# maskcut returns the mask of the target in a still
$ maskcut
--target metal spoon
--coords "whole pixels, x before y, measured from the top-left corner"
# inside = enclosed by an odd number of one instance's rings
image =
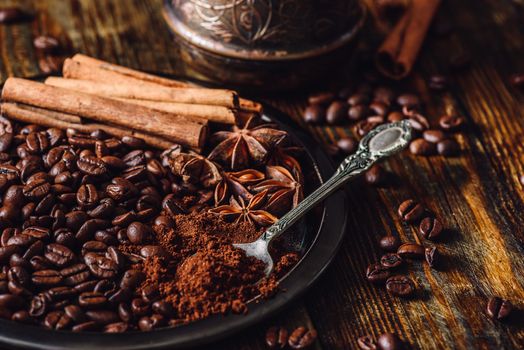
[[[237,248],[244,250],[247,256],[252,256],[266,263],[265,271],[266,277],[273,270],[274,264],[268,249],[270,242],[282,234],[306,213],[316,205],[347,182],[368,169],[377,161],[395,154],[407,146],[411,138],[411,127],[408,121],[403,121],[382,125],[372,130],[360,141],[358,150],[354,154],[349,156],[342,162],[333,176],[270,227],[254,242],[233,244]]]

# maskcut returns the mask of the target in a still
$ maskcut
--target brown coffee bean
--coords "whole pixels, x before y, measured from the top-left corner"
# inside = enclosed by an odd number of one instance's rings
[[[80,332],[95,331],[99,329],[100,327],[100,325],[96,322],[92,321],[88,321],[74,326],[72,329],[73,332]]]
[[[13,321],[19,322],[27,324],[32,324],[36,323],[36,320],[32,317],[30,316],[28,311],[22,310],[14,313],[13,314],[11,318],[12,322]]]
[[[452,139],[445,139],[447,140],[440,141],[437,145],[437,150],[438,154],[445,156],[453,156],[458,154],[460,150],[460,147],[456,141]]]
[[[368,266],[366,272],[366,277],[369,282],[376,284],[381,284],[385,282],[390,276],[390,271],[382,266],[381,264],[377,263],[373,263]]]
[[[39,270],[41,271],[36,271],[32,274],[31,279],[33,283],[34,284],[40,286],[55,286],[61,283],[62,279],[62,277],[58,271],[54,270]]]
[[[516,74],[512,74],[509,79],[510,84],[516,87],[520,87],[524,86],[524,73],[514,73]]]
[[[346,117],[346,116],[348,112],[348,106],[346,102],[338,101],[333,101],[329,106],[326,112],[326,120],[328,124],[333,125],[341,123]]]
[[[95,157],[91,156],[85,156],[87,157],[82,157],[78,159],[77,164],[78,167],[83,173],[94,176],[99,176],[103,175],[107,173],[107,167],[105,163],[101,160]]]
[[[398,248],[397,253],[399,255],[403,258],[414,259],[422,259],[424,258],[425,250],[423,246],[419,244],[415,243],[404,243]]]
[[[315,104],[326,105],[332,102],[335,98],[335,97],[334,93],[330,92],[320,92],[309,96],[308,101],[311,104]]]
[[[116,323],[107,324],[104,328],[104,332],[107,333],[121,333],[126,332],[129,328],[129,324],[124,322],[114,322]]]
[[[80,294],[78,298],[78,302],[79,306],[90,309],[96,309],[102,307],[107,303],[107,299],[103,294],[96,292],[85,292]]]
[[[0,9],[0,24],[10,24],[23,22],[30,21],[34,19],[34,15],[20,8],[16,7],[7,7]]]
[[[135,244],[139,244],[143,242],[145,240],[151,235],[151,231],[150,227],[143,224],[144,223],[137,222],[133,222],[128,226],[127,231],[127,236],[131,243]]]
[[[412,128],[417,131],[422,132],[430,128],[430,125],[428,119],[424,116],[418,113],[413,112],[409,114],[408,120]]]
[[[137,287],[146,277],[144,273],[142,271],[134,270],[127,270],[124,274],[121,280],[120,287],[123,289],[133,289]]]
[[[162,300],[158,301],[156,301],[152,304],[152,308],[153,312],[157,313],[169,318],[173,315],[174,310],[172,304]]]
[[[286,347],[288,339],[288,331],[283,327],[272,326],[268,329],[266,333],[266,345],[271,349],[283,349]]]
[[[403,346],[402,342],[396,334],[392,333],[385,333],[381,335],[380,335],[377,342],[379,350],[399,350],[403,348]]]
[[[486,311],[489,317],[495,320],[503,320],[509,317],[513,310],[513,304],[509,300],[503,299],[497,296],[492,296],[489,300],[487,304]]]
[[[117,313],[113,311],[109,310],[91,310],[86,312],[86,315],[88,319],[97,323],[98,324],[106,325],[107,324],[114,323],[120,321],[120,319]]]
[[[126,200],[134,196],[138,193],[138,190],[133,183],[124,178],[118,177],[112,180],[112,183],[107,186],[105,191],[108,196],[117,202],[121,202]]]
[[[378,165],[373,165],[370,169],[365,172],[365,176],[364,176],[366,183],[367,183],[374,186],[381,187],[387,185],[389,182],[389,173],[381,166],[377,164]]]
[[[304,349],[310,346],[315,342],[317,337],[317,333],[315,329],[308,330],[304,327],[297,327],[289,336],[288,341],[288,345],[293,349]]]
[[[145,258],[153,257],[156,256],[162,259],[169,257],[169,255],[165,249],[161,246],[157,245],[146,245],[140,249],[140,255]]]
[[[352,154],[356,151],[358,147],[358,143],[354,138],[350,137],[344,137],[346,138],[342,138],[337,141],[337,146],[343,153],[347,155]]]
[[[398,237],[392,235],[389,235],[382,237],[379,242],[379,244],[380,248],[386,251],[391,252],[396,252],[401,243]]]
[[[392,111],[394,112],[389,113],[387,117],[387,121],[390,123],[397,122],[401,121],[405,119],[405,117],[401,112],[397,111]]]
[[[80,263],[81,264],[76,264],[61,270],[60,273],[63,278],[63,283],[68,286],[75,286],[85,281],[89,278],[90,274],[87,265]]]
[[[386,290],[391,294],[395,296],[406,297],[411,296],[415,291],[415,286],[412,280],[408,277],[400,275],[396,275],[388,278],[386,282]]]
[[[68,265],[75,259],[75,255],[70,249],[65,246],[53,243],[46,246],[44,255],[50,262],[59,267],[64,267]]]
[[[427,239],[431,240],[435,240],[439,238],[443,231],[443,227],[441,223],[438,219],[431,217],[425,217],[421,222],[419,227],[419,231],[422,236]]]
[[[136,298],[132,300],[131,305],[131,309],[134,315],[139,316],[143,316],[150,312],[150,304],[147,302],[139,298]]]
[[[446,139],[446,137],[445,133],[440,130],[425,130],[422,135],[425,140],[432,143],[438,143]]]
[[[125,155],[122,159],[128,167],[132,167],[140,165],[144,165],[146,164],[146,160],[144,152],[141,150],[134,150]]]
[[[360,349],[363,350],[377,350],[377,346],[374,340],[371,335],[367,335],[360,337],[357,339],[357,343]]]
[[[118,265],[112,260],[103,256],[98,255],[95,253],[87,253],[84,257],[84,261],[94,275],[100,278],[113,278],[118,272]]]
[[[325,120],[326,111],[324,107],[320,105],[316,104],[307,107],[304,112],[303,117],[303,118],[306,123],[313,124],[320,124],[324,122]]]
[[[367,94],[361,93],[355,93],[348,97],[347,102],[350,106],[363,105],[365,105],[369,103],[370,101],[369,97]]]
[[[363,119],[369,115],[370,114],[370,110],[367,105],[360,104],[362,105],[355,105],[351,106],[348,110],[348,119],[352,121],[355,121]]]
[[[64,308],[64,313],[76,323],[80,323],[85,322],[86,318],[84,311],[77,305],[69,305]]]
[[[49,304],[47,297],[43,294],[38,294],[31,299],[29,313],[31,317],[39,317],[44,315],[48,308],[48,304]]]
[[[360,121],[356,124],[354,128],[356,133],[360,136],[364,136],[377,126],[381,124],[380,122],[370,122],[370,121],[366,119],[361,121]]]
[[[425,257],[426,261],[431,268],[437,268],[440,266],[441,260],[441,255],[437,247],[429,247],[425,249]]]
[[[388,111],[388,105],[385,103],[378,101],[373,101],[369,106],[370,111],[375,115],[381,116],[384,117],[387,115]]]
[[[429,88],[436,91],[442,91],[447,89],[448,85],[448,79],[445,75],[435,74],[437,75],[432,75],[429,80],[428,83]]]
[[[95,207],[98,203],[100,198],[98,192],[96,188],[93,184],[82,184],[79,188],[76,194],[76,200],[79,206],[83,208],[87,209]]]
[[[440,128],[446,131],[454,131],[458,130],[462,128],[465,122],[464,118],[458,116],[452,115],[442,115],[439,120],[439,124]]]
[[[402,257],[398,254],[392,253],[387,253],[381,257],[380,262],[382,266],[383,267],[389,269],[393,269],[398,267],[402,265],[403,261]]]
[[[420,105],[420,100],[418,96],[414,94],[402,94],[397,97],[397,104],[403,107],[405,106],[410,107],[416,107]]]
[[[408,199],[401,203],[398,209],[398,214],[403,221],[410,222],[415,222],[421,218],[425,211],[424,207],[416,201],[412,199]]]

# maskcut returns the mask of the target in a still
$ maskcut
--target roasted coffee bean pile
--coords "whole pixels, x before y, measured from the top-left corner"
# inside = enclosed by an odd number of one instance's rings
[[[263,276],[263,264],[245,256],[244,252],[232,247],[231,240],[253,239],[261,230],[249,222],[229,223],[205,210],[212,207],[212,189],[203,190],[199,185],[186,183],[172,173],[166,165],[169,152],[163,154],[146,148],[143,140],[129,136],[117,139],[98,131],[89,135],[77,133],[73,130],[46,129],[33,125],[17,126],[2,117],[0,143],[0,317],[60,330],[120,332],[131,330],[148,330],[164,326],[183,324],[215,313],[246,312],[245,302],[256,295],[270,295],[277,288],[274,280],[267,280],[253,287]],[[282,259],[276,258],[276,272],[297,262],[297,255],[283,254]]]
[[[398,94],[394,89],[371,82],[366,82],[353,89],[345,88],[337,92],[322,92],[311,95],[303,115],[304,121],[311,124],[317,124],[342,125],[349,124],[353,125],[353,133],[357,138],[365,136],[370,130],[383,123],[399,121],[405,119],[409,120],[415,132],[415,137],[409,147],[410,152],[415,155],[429,156],[437,154],[445,156],[454,156],[459,153],[460,147],[451,134],[462,129],[465,120],[460,116],[446,115],[440,117],[434,126],[422,112],[423,108],[421,100],[417,95],[409,93]],[[337,141],[336,146],[333,150],[345,154],[350,154],[356,151],[357,143],[356,138],[347,137]],[[432,76],[428,85],[435,90],[443,90],[447,85],[447,79],[443,76]]]
[[[271,349],[285,349],[288,347],[292,349],[304,349],[308,348],[315,343],[317,336],[316,330],[307,328],[302,326],[298,327],[289,333],[287,329],[283,327],[273,326],[268,329],[266,333],[266,345]]]
[[[440,267],[442,257],[437,247],[424,247],[423,245],[413,242],[402,243],[396,236],[389,235],[381,238],[379,242],[380,248],[387,252],[381,257],[379,262],[373,263],[368,266],[366,272],[366,277],[369,282],[379,285],[385,285],[388,292],[392,295],[402,297],[408,297],[413,296],[416,291],[416,286],[412,279],[404,275],[394,272],[404,266],[406,260],[426,260],[429,266],[436,269]],[[401,220],[408,223],[415,224],[420,223],[419,227],[419,231],[422,237],[428,240],[437,240],[441,238],[444,228],[439,219],[434,217],[422,204],[413,199],[408,199],[400,204],[398,208],[398,214]]]

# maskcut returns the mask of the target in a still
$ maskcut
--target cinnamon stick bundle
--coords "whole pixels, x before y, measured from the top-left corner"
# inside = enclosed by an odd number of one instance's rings
[[[111,63],[81,54],[76,54],[70,60],[80,63],[85,67],[90,67],[93,73],[85,70],[80,70],[77,66],[75,71],[69,66],[64,68],[64,76],[71,78],[100,81],[110,81],[114,83],[136,83],[140,81],[153,83],[159,85],[170,87],[187,88],[192,88],[191,84],[182,81],[160,77]],[[262,104],[243,98],[238,98],[239,107],[243,110],[260,113],[262,110]],[[205,89],[210,90],[229,92],[229,90],[215,89]],[[104,80],[105,75],[112,80]]]
[[[81,118],[77,116],[36,107],[23,104],[7,102],[0,103],[1,114],[11,119],[26,123],[42,125],[48,127],[53,127],[63,129],[71,128],[86,133],[90,133],[96,130],[103,130],[113,136],[120,138],[127,135],[132,135],[141,138],[150,146],[162,149],[166,149],[172,147],[174,143],[163,138],[124,128],[103,124],[91,123],[83,124]]]
[[[429,27],[441,1],[439,0],[412,0],[411,4],[406,9],[403,15],[393,29],[388,35],[378,51],[376,59],[376,64],[379,71],[390,78],[399,79],[406,77],[411,70],[417,57]]]
[[[129,89],[128,94],[133,94],[142,89],[141,94],[133,98],[138,98],[156,101],[175,102],[180,103],[195,104],[214,105],[235,108],[238,106],[238,96],[234,91],[228,90],[182,87],[170,87],[138,79],[130,76],[119,74],[114,71],[101,68],[97,66],[90,65],[70,59],[66,59],[63,66],[63,76],[71,79],[95,81],[101,83],[105,83],[110,82],[116,86]]]
[[[202,148],[207,134],[207,123],[199,122],[172,114],[112,99],[51,86],[28,80],[17,78],[8,78],[2,91],[2,100],[6,102],[14,102],[79,116],[85,118],[159,136],[171,141],[195,148]]]
[[[50,77],[46,79],[45,84],[53,86],[104,97],[109,97],[118,99],[126,102],[144,106],[150,108],[168,112],[189,118],[202,121],[207,120],[214,122],[228,124],[234,124],[236,119],[234,111],[230,108],[221,106],[192,104],[160,101],[152,101],[151,98],[162,97],[155,94],[158,91],[153,91],[144,89],[140,86],[106,83],[87,80],[67,79],[56,77]]]

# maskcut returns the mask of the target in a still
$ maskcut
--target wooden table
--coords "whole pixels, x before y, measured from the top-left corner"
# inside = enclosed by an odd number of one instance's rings
[[[270,324],[283,324],[290,328],[300,325],[317,328],[319,335],[317,349],[348,349],[357,347],[356,338],[365,334],[376,336],[386,331],[394,331],[415,348],[432,349],[442,348],[481,349],[524,348],[524,318],[521,313],[510,323],[493,322],[485,314],[485,303],[491,295],[498,295],[510,299],[520,307],[524,307],[524,190],[517,177],[523,173],[524,93],[508,84],[507,77],[517,71],[524,72],[524,9],[508,0],[463,0],[444,3],[440,13],[453,24],[453,33],[443,38],[431,37],[425,46],[415,72],[405,85],[423,96],[429,117],[434,121],[441,113],[457,113],[468,119],[468,130],[457,137],[463,150],[459,158],[415,157],[407,153],[387,163],[386,167],[397,175],[400,184],[383,190],[366,186],[347,187],[351,205],[347,236],[335,261],[314,288],[281,315],[236,337],[217,344],[213,349],[264,349],[264,332]],[[67,35],[76,51],[133,67],[168,73],[180,73],[181,69],[175,47],[161,16],[161,0],[47,0],[33,3],[29,1],[14,2],[35,7],[39,14],[37,23],[0,27],[0,78],[39,75],[38,58],[31,45],[33,36],[37,34]],[[364,278],[365,266],[381,257],[376,241],[385,233],[397,234],[405,241],[421,241],[414,229],[398,220],[395,207],[407,197],[418,197],[443,220],[452,233],[448,239],[437,245],[445,252],[448,263],[444,271],[431,270],[426,264],[414,263],[408,272],[419,288],[418,297],[405,301],[388,295],[384,289],[371,286]],[[474,61],[469,69],[455,76],[449,90],[442,94],[429,94],[426,82],[431,73],[444,72],[450,59],[456,52],[469,52]],[[270,101],[298,120],[305,104],[305,96],[284,96]],[[317,140],[328,143],[350,132],[347,127],[306,127]]]

